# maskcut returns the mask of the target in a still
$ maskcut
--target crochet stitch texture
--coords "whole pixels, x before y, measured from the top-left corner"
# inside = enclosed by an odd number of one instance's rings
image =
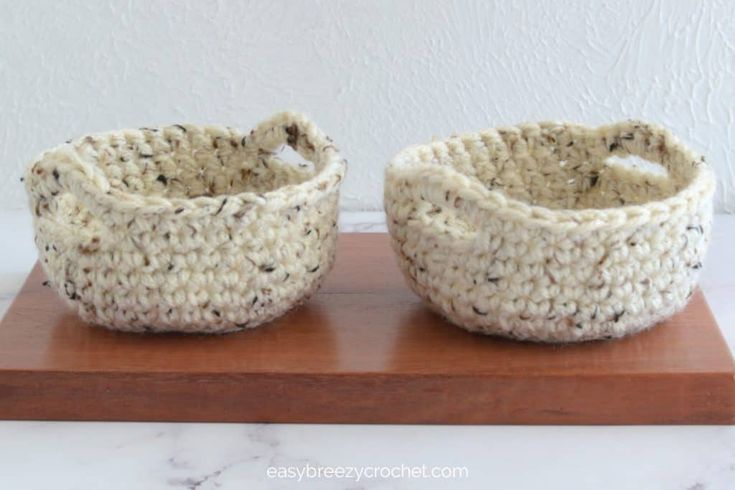
[[[347,167],[331,140],[301,114],[281,113],[262,123],[247,135],[228,127],[184,125],[119,131],[89,135],[47,151],[28,166],[26,182],[41,262],[51,284],[84,320],[114,329],[133,331],[229,332],[259,325],[281,315],[314,293],[332,266],[336,246],[339,186]],[[310,162],[285,163],[277,154],[287,144]]]
[[[638,120],[594,128],[568,123],[527,124],[466,134],[402,151],[386,167],[385,204],[392,243],[401,268],[412,290],[451,322],[472,331],[534,341],[565,342],[618,337],[645,329],[684,308],[695,287],[710,236],[714,177],[709,166],[664,129]],[[667,173],[661,176],[642,167],[605,162],[611,156],[622,157],[634,155],[661,165]]]

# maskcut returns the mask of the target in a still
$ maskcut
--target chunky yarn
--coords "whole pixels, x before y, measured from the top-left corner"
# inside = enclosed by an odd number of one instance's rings
[[[453,323],[473,331],[535,341],[566,342],[618,337],[645,329],[683,309],[695,288],[709,239],[712,217],[713,173],[703,159],[686,148],[665,129],[637,120],[595,128],[552,122],[486,130],[404,150],[393,159],[386,170],[385,203],[392,242],[400,266],[412,290]],[[623,165],[610,160],[633,155],[660,164],[662,172],[652,172],[648,165]]]
[[[314,293],[333,263],[336,243],[339,187],[347,165],[330,139],[299,113],[282,113],[263,123],[246,135],[228,127],[184,125],[116,131],[82,137],[45,152],[28,166],[26,180],[40,260],[51,284],[86,321],[122,331],[230,332],[259,325],[281,315]],[[277,155],[286,144],[306,159],[300,163],[288,163]]]

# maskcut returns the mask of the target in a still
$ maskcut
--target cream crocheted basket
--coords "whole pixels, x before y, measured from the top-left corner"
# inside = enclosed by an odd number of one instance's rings
[[[385,203],[393,246],[411,289],[452,322],[471,331],[545,342],[568,342],[618,337],[645,329],[682,309],[693,293],[710,236],[714,176],[709,166],[662,128],[642,122],[630,121],[594,128],[565,123],[527,124],[457,136],[441,142],[408,148],[397,155],[386,170]],[[661,168],[648,164],[621,165],[620,158],[632,155],[660,164]]]
[[[259,325],[284,313],[314,293],[333,263],[337,235],[338,191],[347,165],[329,139],[301,114],[285,113],[274,116],[247,134],[226,127],[183,125],[118,131],[87,136],[47,151],[29,166],[26,179],[40,259],[50,283],[86,321],[115,329],[131,331],[231,332]],[[288,144],[307,161],[289,164],[277,155]]]

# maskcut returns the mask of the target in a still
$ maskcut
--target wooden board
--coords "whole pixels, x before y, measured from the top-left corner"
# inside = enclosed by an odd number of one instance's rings
[[[701,293],[697,292],[687,310],[654,329],[623,340],[561,346],[522,343],[466,333],[432,313],[406,288],[384,234],[341,235],[337,263],[321,291],[303,306],[265,327],[224,336],[144,335],[117,333],[83,324],[43,283],[43,274],[37,265],[0,326],[0,419],[20,419],[370,423],[545,424],[732,424],[735,420],[735,369],[731,356]]]

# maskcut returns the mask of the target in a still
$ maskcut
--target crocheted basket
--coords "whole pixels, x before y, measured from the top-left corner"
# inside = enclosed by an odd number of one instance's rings
[[[347,166],[330,140],[301,114],[285,113],[274,116],[246,135],[227,127],[183,125],[118,131],[87,136],[49,150],[29,165],[26,178],[40,259],[51,284],[86,321],[114,329],[132,331],[230,332],[260,325],[286,312],[315,292],[332,265],[336,246],[339,186]],[[288,163],[277,155],[286,143],[309,162]]]
[[[393,246],[411,289],[452,322],[471,331],[537,341],[565,342],[618,337],[650,327],[683,308],[693,292],[709,239],[712,216],[713,173],[704,160],[683,146],[666,130],[644,122],[630,121],[594,128],[565,123],[526,124],[453,137],[445,141],[409,148],[398,154],[386,169],[385,204]],[[660,164],[658,174],[645,164],[626,165],[609,161],[632,155]]]

